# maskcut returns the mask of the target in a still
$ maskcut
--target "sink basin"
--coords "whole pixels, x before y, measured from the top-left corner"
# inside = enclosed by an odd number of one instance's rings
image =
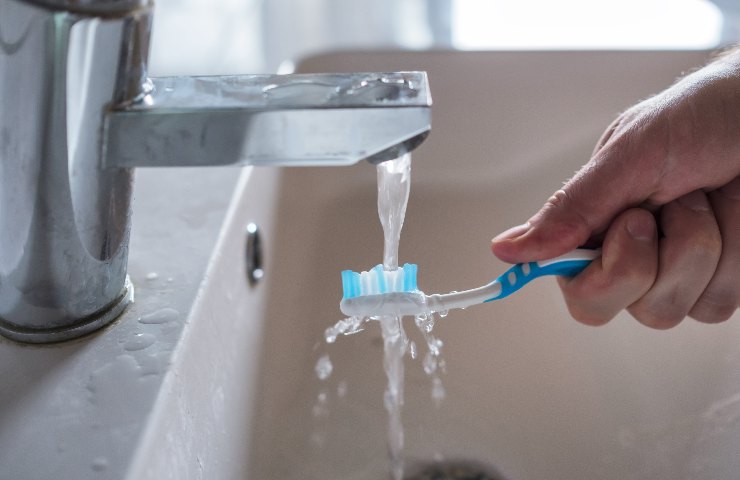
[[[408,468],[434,461],[476,461],[507,479],[616,479],[736,478],[740,459],[740,316],[720,325],[703,325],[689,319],[670,331],[653,331],[622,314],[602,328],[585,327],[570,318],[554,281],[543,278],[509,299],[453,313],[437,321],[434,332],[444,343],[446,398],[438,407],[431,398],[432,385],[419,360],[407,358],[404,419]],[[528,218],[569,175],[585,162],[602,131],[621,110],[670,84],[682,72],[704,63],[708,52],[589,52],[522,52],[334,53],[303,60],[297,69],[301,72],[427,70],[434,99],[433,135],[414,153],[411,194],[400,246],[400,261],[418,263],[420,288],[428,292],[444,292],[479,286],[506,268],[489,253],[491,236]],[[284,169],[278,181],[277,222],[267,245],[267,293],[249,453],[250,478],[311,479],[388,479],[382,350],[379,325],[371,323],[364,332],[325,344],[323,330],[340,319],[341,269],[364,270],[382,261],[382,233],[376,210],[376,179],[374,167],[364,163],[348,169]],[[328,354],[334,370],[327,380],[318,380],[314,365]],[[409,318],[405,328],[423,358],[424,342]]]
[[[0,363],[4,367],[0,393],[0,480],[25,478],[198,479],[376,480],[389,477],[381,343],[378,325],[326,345],[323,331],[340,319],[341,269],[365,270],[382,260],[382,233],[376,210],[376,171],[363,161],[354,167],[277,169],[249,167],[242,170],[156,169],[138,171],[129,268],[137,300],[115,323],[95,335],[56,346],[25,346],[0,338]],[[602,328],[588,328],[570,319],[554,281],[543,278],[509,299],[452,313],[437,322],[434,332],[444,343],[446,399],[438,405],[431,399],[432,383],[418,359],[407,359],[404,419],[408,473],[434,461],[482,465],[502,480],[736,479],[740,464],[740,315],[720,325],[702,325],[688,319],[672,331],[652,331],[623,314]],[[400,261],[419,264],[419,285],[429,293],[477,287],[506,268],[489,253],[490,236],[529,217],[556,187],[585,161],[602,130],[619,111],[670,83],[681,73],[705,62],[708,52],[591,52],[436,52],[334,53],[303,60],[299,72],[428,70],[435,104],[433,134],[414,154],[411,195],[400,247]],[[245,239],[251,222],[260,227],[264,262],[246,252]],[[314,366],[327,354],[334,368],[330,377],[319,381]],[[423,358],[424,344],[410,319],[405,326]],[[264,279],[245,270],[248,259],[264,268]]]

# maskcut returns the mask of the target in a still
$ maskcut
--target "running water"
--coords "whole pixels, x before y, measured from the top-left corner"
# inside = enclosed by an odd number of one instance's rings
[[[404,435],[401,414],[404,398],[404,359],[407,343],[401,317],[384,316],[379,318],[384,346],[384,369],[388,379],[388,383],[384,397],[384,405],[389,414],[388,435],[388,444],[393,480],[402,480],[404,465],[403,457]],[[378,201],[378,212],[384,233],[384,254],[383,265],[386,270],[396,270],[398,266],[398,250],[410,189],[410,177],[411,157],[409,153],[395,160],[383,162],[377,165]]]
[[[410,190],[410,179],[411,155],[408,153],[394,160],[383,162],[377,165],[378,203],[378,212],[384,233],[384,255],[383,264],[386,270],[396,270],[398,266],[398,251],[401,231],[403,226]]]
[[[384,316],[371,318],[380,322],[384,348],[383,365],[388,381],[384,397],[384,405],[388,413],[388,446],[392,476],[394,480],[402,480],[404,471],[404,433],[401,415],[404,399],[404,356],[410,348],[412,358],[416,358],[416,348],[414,343],[410,342],[403,328],[402,317]],[[378,197],[378,212],[384,233],[384,248],[383,265],[386,270],[396,270],[398,266],[398,250],[410,189],[410,177],[411,157],[409,153],[395,160],[383,162],[377,165]],[[440,358],[442,343],[431,334],[435,318],[433,313],[416,316],[415,322],[427,345],[428,349],[423,361],[424,370],[432,379],[432,398],[437,405],[444,399],[445,393],[438,371],[444,371],[444,361]],[[325,338],[328,344],[335,342],[338,335],[347,335],[362,331],[368,318],[352,317],[340,321],[325,331]],[[445,316],[447,312],[440,312],[440,316]]]

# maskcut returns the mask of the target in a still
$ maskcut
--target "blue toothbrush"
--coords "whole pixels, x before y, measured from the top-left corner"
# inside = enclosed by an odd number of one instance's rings
[[[458,308],[463,308],[504,298],[519,290],[525,285],[536,278],[548,275],[575,276],[584,269],[601,254],[601,250],[583,249],[576,249],[563,255],[547,260],[514,265],[503,274],[488,284],[475,289],[445,294],[426,295],[416,287],[417,265],[407,264],[393,271],[385,271],[381,264],[369,271],[359,273],[348,270],[342,271],[343,293],[340,308],[345,315],[367,317],[389,315],[403,316],[445,311]]]

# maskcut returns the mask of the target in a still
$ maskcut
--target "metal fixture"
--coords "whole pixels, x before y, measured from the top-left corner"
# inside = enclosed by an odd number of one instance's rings
[[[414,72],[335,75],[254,75],[214,77],[147,78],[147,58],[153,8],[151,0],[0,0],[0,334],[20,341],[42,343],[65,340],[89,333],[114,319],[134,297],[126,275],[134,167],[212,165],[350,165],[364,158],[373,162],[391,159],[418,146],[430,131],[430,98],[425,72]]]
[[[246,270],[249,283],[252,287],[256,286],[264,276],[263,263],[263,251],[260,230],[258,226],[254,223],[249,223],[246,228],[247,236],[246,247],[245,251],[246,255]]]

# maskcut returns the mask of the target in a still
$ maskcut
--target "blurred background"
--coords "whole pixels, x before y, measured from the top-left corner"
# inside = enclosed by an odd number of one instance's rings
[[[157,0],[150,64],[151,75],[269,73],[290,67],[285,61],[332,50],[361,49],[459,49],[463,50],[638,49],[709,49],[740,41],[740,0],[372,0]]]

